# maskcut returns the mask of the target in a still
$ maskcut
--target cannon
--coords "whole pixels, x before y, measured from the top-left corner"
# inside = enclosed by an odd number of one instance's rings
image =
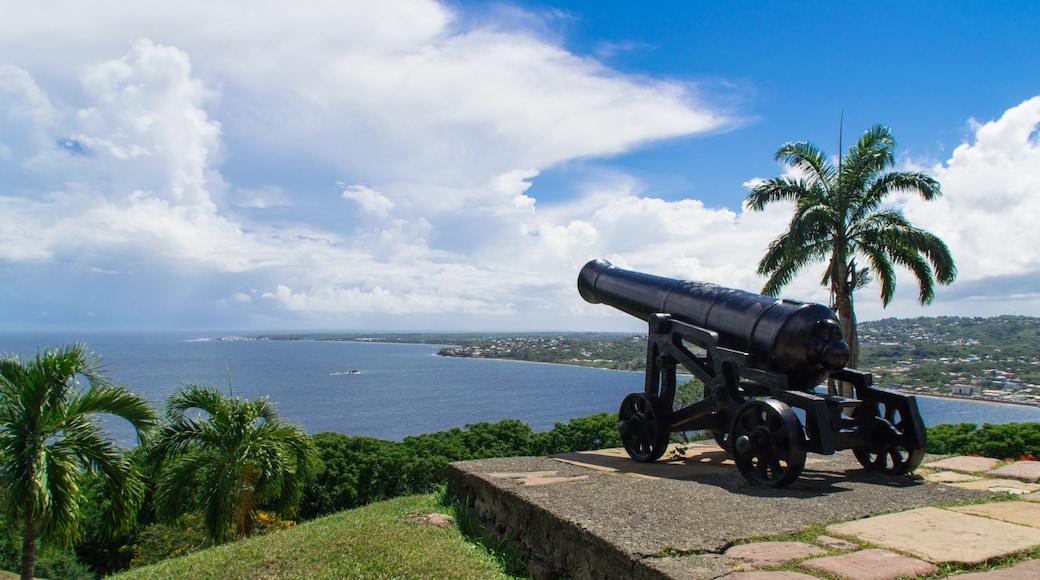
[[[849,448],[865,469],[892,475],[909,473],[921,463],[927,446],[925,429],[914,396],[874,387],[870,373],[844,367],[850,355],[835,314],[823,305],[769,297],[707,283],[673,279],[619,268],[604,260],[591,260],[580,270],[577,287],[586,302],[606,304],[649,323],[644,391],[626,395],[619,410],[619,431],[628,455],[637,462],[653,462],[664,455],[672,432],[707,431],[734,460],[743,477],[753,484],[782,488],[798,479],[804,467],[807,451],[827,455]],[[685,407],[674,408],[678,375],[689,375],[704,384],[703,398]],[[852,384],[851,397],[819,388],[825,380]]]

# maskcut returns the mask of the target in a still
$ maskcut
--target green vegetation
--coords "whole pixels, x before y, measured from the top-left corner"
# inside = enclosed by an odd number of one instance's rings
[[[929,452],[938,454],[979,455],[992,458],[1012,460],[1026,459],[1035,460],[1040,456],[1040,423],[983,424],[981,427],[972,423],[937,425],[928,429]]]
[[[272,465],[286,458],[271,459],[274,450],[216,443],[247,440],[227,436],[267,424],[278,426],[281,422],[260,410],[262,401],[244,401],[188,386],[168,402],[168,424],[151,446],[126,454],[122,460],[147,476],[148,495],[137,517],[123,512],[124,534],[116,537],[104,533],[104,522],[114,514],[108,489],[99,474],[84,471],[78,480],[83,497],[76,503],[82,512],[79,540],[73,553],[58,546],[41,552],[36,574],[65,578],[88,578],[159,562],[202,551],[220,555],[223,548],[259,540],[275,531],[305,529],[271,511],[283,504],[270,491],[222,483],[215,465],[231,466],[224,478],[243,473],[256,483],[278,479],[258,476],[261,470],[246,463],[267,453]],[[601,413],[556,424],[552,431],[537,433],[518,420],[483,423],[392,441],[330,433],[306,437],[318,455],[299,492],[299,516],[303,521],[402,496],[427,494],[445,485],[448,462],[499,456],[535,455],[620,446],[616,414]],[[391,569],[410,577],[412,572],[423,577],[423,559],[413,554],[437,551],[421,542],[400,552],[417,560],[405,566],[380,557],[377,549],[364,556],[382,535],[363,532],[367,543],[358,548],[360,561],[329,563],[328,578],[349,567],[362,577],[386,577]],[[207,550],[219,541],[206,519],[213,510],[207,506],[214,497],[235,515],[252,501],[252,536]],[[16,568],[22,536],[16,525],[0,525],[0,567]],[[429,564],[450,577],[471,577],[485,568],[465,564],[458,575],[436,562]],[[499,553],[502,548],[479,536],[471,517],[464,529],[474,534],[473,540]],[[371,524],[401,535],[414,528],[383,524]],[[204,408],[210,410],[189,420],[185,412]],[[179,568],[173,567],[150,573],[180,575]],[[282,550],[308,551],[295,544],[290,540]],[[285,577],[299,576],[299,568],[286,567]],[[304,477],[293,462],[291,478]],[[239,518],[232,516],[232,523],[221,524],[228,533]],[[234,547],[229,558],[245,557]],[[321,564],[307,577],[323,574]],[[222,487],[212,488],[208,481],[215,478]],[[159,456],[167,460],[161,467],[155,464]],[[198,468],[194,476],[188,472],[191,465]],[[157,513],[166,516],[158,522],[153,518]],[[267,418],[250,422],[250,416]],[[200,436],[206,444],[196,444]]]
[[[135,580],[181,578],[226,580],[263,578],[267,579],[418,578],[498,579],[506,577],[492,557],[466,540],[454,525],[443,527],[420,523],[419,516],[432,513],[450,513],[452,508],[445,506],[440,496],[428,494],[401,498],[374,504],[304,523],[276,534],[254,537],[123,573],[112,577],[121,580]]]
[[[0,489],[3,515],[8,526],[17,526],[22,539],[20,574],[24,580],[32,580],[36,566],[37,538],[66,549],[79,538],[84,494],[80,486],[85,475],[94,476],[104,489],[109,508],[102,515],[100,528],[109,538],[125,531],[132,525],[134,516],[143,499],[145,486],[136,468],[105,435],[94,418],[102,414],[124,419],[132,424],[140,438],[153,427],[155,416],[145,400],[109,383],[104,376],[101,359],[87,352],[85,345],[74,344],[38,353],[33,359],[9,358],[0,360]],[[90,387],[85,391],[79,388],[77,377],[84,377]]]
[[[509,359],[536,362],[571,364],[619,370],[639,371],[645,369],[646,345],[646,335],[606,333],[529,336],[495,336],[463,340],[456,346],[442,348],[439,354],[446,356]]]
[[[75,482],[75,490],[59,501],[76,519],[74,534],[42,545],[36,560],[36,576],[86,579],[128,569],[137,570],[126,577],[156,577],[241,574],[245,577],[333,576],[384,577],[396,576],[491,577],[502,574],[473,543],[498,556],[508,574],[524,567],[516,555],[501,558],[505,546],[481,537],[478,523],[464,512],[455,513],[458,526],[443,530],[413,523],[416,510],[451,511],[428,494],[444,487],[448,462],[481,458],[548,454],[621,446],[616,414],[602,413],[555,424],[552,431],[537,433],[518,420],[483,423],[391,441],[329,433],[306,436],[274,415],[265,399],[246,402],[205,387],[186,386],[168,400],[165,428],[146,445],[124,454],[114,447],[84,452],[88,461],[79,465],[71,445],[102,441],[91,435],[74,436],[80,426],[90,433],[90,414],[131,394],[110,387],[99,371],[99,361],[72,347],[44,353],[31,362],[13,358],[0,363],[0,460],[4,499],[10,498],[17,468],[14,442],[29,440],[18,426],[27,420],[26,410],[39,409],[35,425],[52,430],[36,439],[58,467],[71,466],[62,480]],[[1022,317],[975,319],[941,317],[905,321],[889,320],[863,324],[864,351],[884,366],[877,375],[891,372],[906,384],[921,368],[939,369],[945,381],[956,373],[976,373],[1014,366],[1022,376],[1030,377],[1040,365],[1024,342],[1036,343],[1040,320]],[[1040,424],[976,425],[939,425],[928,430],[931,453],[980,454],[1004,459],[1040,456]],[[645,338],[613,334],[523,337],[514,340],[530,347],[525,357],[537,352],[573,364],[594,353],[596,365],[644,359]],[[0,568],[18,569],[25,538],[22,514],[5,513],[0,523]],[[151,411],[134,403],[121,412],[144,433],[156,420]],[[676,406],[685,406],[701,398],[697,380],[678,385]],[[467,560],[451,555],[432,562],[425,553],[439,554],[444,541],[449,554],[458,549],[477,558]],[[113,472],[135,481],[120,493],[109,476]],[[510,341],[474,338],[471,346],[485,355],[483,339],[502,347]],[[213,532],[213,513],[220,514],[224,536]],[[272,443],[278,433],[291,435],[287,448]],[[922,352],[946,354],[935,359],[913,359]],[[85,378],[89,389],[79,390],[74,377]],[[680,443],[703,434],[676,434]]]
[[[293,517],[301,500],[304,483],[312,472],[315,452],[310,438],[297,426],[288,424],[278,415],[266,397],[250,400],[224,395],[210,386],[186,385],[172,395],[166,405],[166,424],[148,450],[149,460],[155,467],[157,488],[155,502],[157,515],[164,520],[173,520],[183,515],[185,503],[201,509],[208,534],[215,544],[251,535],[260,507],[277,512],[282,517]]]
[[[926,201],[941,197],[940,183],[928,175],[917,172],[888,172],[895,162],[893,152],[896,144],[887,126],[874,125],[833,165],[816,145],[808,142],[788,143],[776,150],[775,159],[795,171],[798,175],[771,178],[754,187],[744,202],[751,210],[761,210],[773,202],[795,202],[796,208],[787,231],[772,241],[758,266],[758,273],[769,276],[761,292],[774,296],[806,266],[819,262],[827,262],[821,284],[829,286],[835,311],[842,324],[843,337],[850,347],[849,367],[859,368],[857,325],[852,294],[877,276],[884,306],[893,299],[896,285],[894,265],[908,268],[917,280],[921,304],[929,304],[934,296],[934,283],[951,284],[956,276],[955,263],[945,243],[933,234],[913,226],[899,210],[884,207],[883,203],[889,195],[900,193],[916,194]]]
[[[616,414],[599,413],[555,425],[551,431],[535,433],[525,424],[517,420],[505,420],[494,423],[485,422],[467,425],[465,429],[458,428],[406,438],[400,442],[363,437],[352,437],[337,433],[320,433],[313,437],[322,465],[306,485],[299,517],[307,519],[402,495],[426,493],[446,483],[446,469],[449,462],[484,458],[539,455],[621,446]]]
[[[1040,355],[1034,346],[1040,342],[1040,319],[1020,316],[1002,316],[989,318],[943,317],[906,319],[888,319],[860,324],[860,331],[863,341],[862,360],[873,373],[875,384],[934,394],[950,394],[954,386],[975,387],[974,396],[980,396],[985,391],[999,391],[1001,400],[1036,403],[1040,388]]]

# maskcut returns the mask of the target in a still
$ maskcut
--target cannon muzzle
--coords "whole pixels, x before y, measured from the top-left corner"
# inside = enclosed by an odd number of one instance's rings
[[[747,353],[754,367],[787,375],[789,389],[810,390],[832,373],[840,371],[848,361],[849,349],[842,337],[841,327],[834,313],[823,305],[774,298],[708,283],[672,279],[618,268],[603,260],[592,260],[581,269],[577,284],[580,295],[588,302],[606,304],[645,321],[654,313],[665,313],[680,321],[717,333],[720,347]]]

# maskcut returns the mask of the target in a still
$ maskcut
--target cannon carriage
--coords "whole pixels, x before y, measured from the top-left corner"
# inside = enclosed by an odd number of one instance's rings
[[[909,473],[921,463],[927,446],[925,429],[914,396],[873,387],[871,374],[844,367],[849,353],[834,313],[823,305],[778,299],[706,283],[671,279],[618,268],[601,259],[585,264],[578,277],[578,292],[589,303],[604,303],[648,322],[648,340],[644,391],[626,395],[619,410],[619,432],[629,456],[639,462],[653,462],[664,455],[672,432],[703,430],[711,432],[719,445],[732,455],[743,476],[751,483],[781,488],[798,479],[804,467],[807,452],[829,455],[848,448],[866,469],[892,475]],[[704,384],[703,398],[693,404],[675,410],[677,376],[690,375]],[[826,380],[853,385],[851,398],[816,390]]]

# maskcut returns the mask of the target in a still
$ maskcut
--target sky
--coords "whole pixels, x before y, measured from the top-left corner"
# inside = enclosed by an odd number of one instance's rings
[[[811,141],[834,158],[874,124],[888,124],[897,141],[895,169],[923,171],[938,179],[945,195],[934,201],[894,195],[889,204],[949,244],[960,275],[922,308],[912,274],[898,269],[896,298],[883,309],[876,284],[855,294],[859,320],[919,316],[1040,315],[1040,2],[695,2],[395,0],[277,1],[0,0],[0,330],[119,330],[560,331],[640,330],[644,324],[609,307],[582,302],[575,288],[577,273],[588,260],[601,257],[628,269],[758,291],[765,280],[755,269],[769,242],[785,230],[792,208],[781,203],[753,213],[742,202],[757,181],[786,173],[772,156],[786,142]],[[829,303],[822,263],[807,268],[783,293],[784,298]]]

